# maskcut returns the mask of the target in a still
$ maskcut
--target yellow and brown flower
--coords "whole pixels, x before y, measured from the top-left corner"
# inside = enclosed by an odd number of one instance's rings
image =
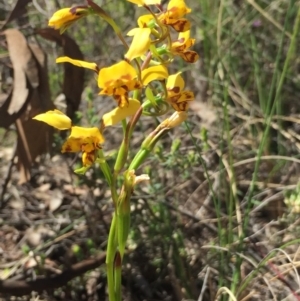
[[[93,164],[96,159],[96,151],[102,148],[100,147],[104,142],[104,138],[101,133],[99,129],[95,127],[89,128],[85,128],[76,126],[72,126],[71,119],[58,110],[54,110],[35,116],[33,119],[44,122],[60,130],[64,130],[71,129],[71,133],[62,147],[62,152],[82,152],[82,158],[83,166],[89,166]]]
[[[191,91],[183,91],[184,87],[185,84],[183,79],[179,72],[177,73],[169,76],[166,86],[168,95],[167,96],[167,102],[171,104],[173,108],[177,111],[186,111],[188,108],[188,103],[193,100],[194,100],[194,93]]]

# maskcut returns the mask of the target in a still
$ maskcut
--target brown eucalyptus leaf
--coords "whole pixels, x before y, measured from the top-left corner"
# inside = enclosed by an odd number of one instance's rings
[[[79,68],[70,64],[64,64],[64,70],[63,91],[61,91],[65,94],[67,105],[67,109],[66,113],[71,119],[74,115],[75,111],[77,111],[79,107],[82,93],[84,88],[84,68]],[[60,35],[59,31],[53,29],[53,28],[37,29],[37,33],[46,39],[55,42],[63,48],[64,55],[70,57],[74,59],[83,60],[84,58],[82,53],[79,47],[74,40],[65,34]]]
[[[31,87],[36,87],[38,84],[38,76],[37,71],[35,67],[35,63],[31,52],[28,46],[25,38],[21,32],[15,29],[9,29],[4,32],[6,38],[10,59],[13,67],[14,73],[14,81],[12,94],[12,98],[10,104],[8,108],[8,112],[10,115],[18,113],[24,106],[28,100],[29,93]]]
[[[48,79],[47,62],[45,53],[36,45],[29,45],[29,48],[33,56],[35,63],[38,76],[39,85],[33,90],[26,110],[21,117],[17,120],[16,124],[18,135],[17,153],[18,159],[18,166],[20,173],[20,177],[19,182],[22,183],[27,182],[30,178],[30,172],[31,166],[36,157],[48,151],[52,142],[53,129],[48,125],[31,119],[36,115],[55,108],[51,100]]]

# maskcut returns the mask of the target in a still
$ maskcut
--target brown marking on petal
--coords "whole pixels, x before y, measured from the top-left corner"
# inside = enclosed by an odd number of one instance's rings
[[[118,104],[118,107],[121,101],[121,96],[119,95],[113,95],[114,98]]]
[[[101,144],[95,143],[94,147],[96,148],[94,149],[100,150],[98,149],[102,149],[102,148]]]
[[[169,24],[178,32],[184,32],[190,29],[190,23],[187,19],[181,18],[183,19],[179,19],[174,22],[171,23],[173,24]]]
[[[174,94],[178,94],[180,92],[180,88],[178,87],[172,87],[174,88],[169,88],[167,89],[169,93],[170,91],[173,95],[174,92]]]
[[[140,89],[142,85],[141,84],[141,83],[137,81],[134,85],[134,89]]]
[[[128,81],[132,79],[131,75],[130,74],[126,74],[119,77],[122,81],[123,80]]]
[[[118,106],[122,108],[123,107],[128,106],[129,102],[128,101],[128,95],[115,95],[113,96],[114,98],[118,104]]]
[[[187,101],[192,99],[192,96],[191,95],[187,95],[186,98]]]
[[[126,85],[122,85],[124,86],[121,86],[113,88],[113,93],[111,94],[116,95],[127,95],[128,93],[128,87]]]
[[[72,152],[72,149],[70,145],[66,145],[64,148],[64,152]]]
[[[171,89],[170,90],[177,94],[178,93],[180,92],[180,87],[176,86]]]
[[[82,156],[83,165],[85,166],[89,166],[93,164],[95,161],[96,155],[95,151],[91,151],[93,152],[84,152]]]
[[[123,85],[119,88],[124,89],[124,94],[128,94],[129,88],[126,84]]]
[[[185,61],[189,63],[193,63],[197,61],[199,58],[199,54],[194,51],[186,51],[180,54],[180,55]]]
[[[184,52],[187,48],[186,49],[185,45],[181,45],[176,47],[175,46],[175,51],[179,53],[180,53]]]
[[[188,107],[188,103],[186,102],[184,103],[182,103],[180,107],[182,110],[182,111],[186,111]]]
[[[176,105],[177,109],[175,108],[176,111],[186,111],[188,107],[188,103],[186,102],[180,102],[182,103],[177,103]]]
[[[128,96],[122,95],[124,96],[121,96],[120,100],[119,107],[123,108],[128,106],[129,102],[128,101]]]
[[[194,93],[191,91],[183,91],[182,93],[178,94],[179,96],[178,103],[187,102],[185,101],[190,101],[194,100],[195,96],[194,98]]]
[[[178,101],[180,97],[180,94],[178,94],[176,95],[170,96],[166,99],[167,101],[168,102],[173,105],[173,104],[177,104]]]

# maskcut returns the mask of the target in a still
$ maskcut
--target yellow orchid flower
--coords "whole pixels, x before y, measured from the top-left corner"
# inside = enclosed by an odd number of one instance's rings
[[[126,1],[139,5],[137,6],[153,5],[160,5],[161,1],[162,0],[128,0]]]
[[[197,61],[199,59],[199,55],[194,51],[188,49],[195,44],[195,39],[191,39],[190,36],[190,32],[189,30],[184,32],[180,32],[179,35],[178,40],[177,40],[172,43],[170,51],[175,55],[179,55],[182,59],[189,63],[193,63]]]
[[[112,95],[115,99],[120,107],[125,107],[128,103],[128,92],[133,90],[140,89],[142,86],[141,82],[138,81],[136,71],[132,65],[125,61],[122,61],[118,63],[106,68],[102,68],[99,73],[98,78],[98,86],[102,89],[100,92],[101,95]]]
[[[64,114],[58,110],[50,111],[45,113],[37,115],[33,119],[47,123],[49,125],[61,130],[71,129],[71,134],[63,145],[62,148],[62,152],[83,152],[82,158],[83,166],[90,166],[95,161],[96,157],[96,151],[101,148],[101,143],[103,145],[104,139],[98,128],[94,127],[90,128],[85,128],[76,126],[72,126],[71,119]]]
[[[167,100],[172,106],[176,111],[186,111],[188,108],[188,102],[194,100],[194,95],[192,91],[182,91],[184,88],[185,83],[181,75],[180,76],[181,72],[176,73],[176,74],[169,76],[166,86],[168,91]]]
[[[66,56],[62,57],[60,57],[56,59],[56,63],[63,63],[67,62],[79,67],[81,67],[93,70],[96,72],[100,71],[99,70],[97,64],[95,63],[88,62],[80,60],[73,59]]]
[[[101,149],[100,144],[104,143],[104,139],[99,130],[97,127],[87,128],[80,127],[76,126],[72,126],[70,135],[66,142],[63,144],[62,148],[62,152],[76,152],[80,151],[89,153],[97,149]]]
[[[111,111],[103,115],[102,119],[105,127],[114,125],[118,123],[128,117],[134,115],[141,106],[140,102],[138,100],[134,99],[129,99],[128,101],[128,105],[122,108],[118,107],[117,107]]]
[[[159,21],[166,25],[172,26],[177,32],[182,32],[186,31],[190,29],[190,22],[186,19],[181,17],[191,12],[191,8],[187,7],[184,0],[171,0],[168,5],[167,7],[167,11],[162,14],[158,17]]]
[[[88,8],[78,7],[80,6],[74,6],[76,7],[68,8],[64,8],[59,10],[53,14],[49,21],[48,26],[52,27],[55,29],[59,29],[61,34],[62,33],[77,20],[89,14],[90,12]]]
[[[129,31],[127,35],[129,36],[133,36],[133,40],[126,54],[125,53],[125,58],[130,61],[145,54],[146,51],[148,51],[151,43],[150,35],[151,33],[151,29],[149,28],[135,28],[130,31]]]

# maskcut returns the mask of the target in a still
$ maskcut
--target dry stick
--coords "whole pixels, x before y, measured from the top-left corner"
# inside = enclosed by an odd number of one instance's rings
[[[104,253],[95,258],[91,259],[84,260],[71,266],[70,268],[64,271],[58,275],[46,277],[42,276],[38,277],[34,280],[27,281],[25,280],[10,280],[0,281],[0,294],[10,294],[16,296],[20,296],[29,294],[33,291],[38,292],[42,292],[43,290],[47,290],[57,288],[66,285],[68,281],[72,280],[74,278],[83,274],[88,271],[96,268],[105,263],[106,254]]]

